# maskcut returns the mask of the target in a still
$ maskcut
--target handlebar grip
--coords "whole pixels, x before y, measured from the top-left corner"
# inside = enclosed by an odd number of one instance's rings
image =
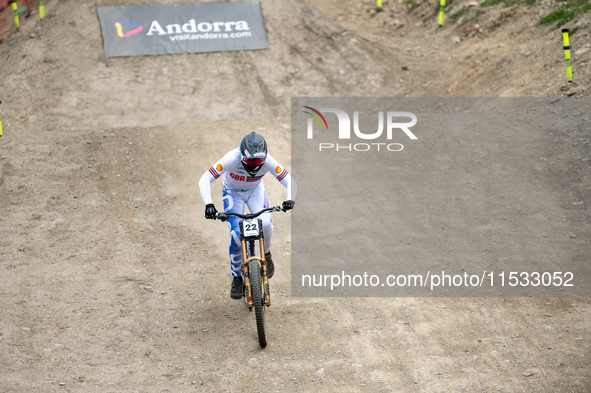
[[[217,213],[215,217],[223,222],[225,222],[227,220],[228,216],[224,213]]]

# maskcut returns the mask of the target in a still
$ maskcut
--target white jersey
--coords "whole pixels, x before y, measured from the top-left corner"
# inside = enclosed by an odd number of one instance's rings
[[[241,163],[241,155],[239,148],[235,148],[226,154],[222,159],[217,162],[204,173],[199,182],[200,193],[204,203],[207,205],[212,203],[210,183],[222,176],[223,178],[224,186],[234,190],[243,191],[251,190],[258,186],[263,182],[262,178],[267,173],[271,173],[287,190],[287,196],[286,200],[295,200],[295,192],[292,196],[292,180],[287,170],[281,165],[268,153],[264,164],[255,176],[250,176]]]

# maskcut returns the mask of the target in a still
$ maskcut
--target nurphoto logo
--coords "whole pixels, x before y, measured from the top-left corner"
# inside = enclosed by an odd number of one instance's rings
[[[329,130],[328,122],[322,113],[325,112],[336,114],[338,121],[338,136],[339,140],[346,139],[351,139],[351,123],[350,116],[343,110],[335,108],[322,108],[318,110],[308,106],[302,106],[308,110],[302,111],[312,117],[308,118],[307,127],[307,139],[314,139],[314,119],[319,125],[321,130],[325,129]],[[391,140],[395,130],[402,130],[410,139],[414,140],[418,139],[410,130],[417,122],[417,116],[410,112],[386,111],[386,136],[387,140]],[[373,146],[379,151],[381,146],[385,146],[388,151],[402,151],[403,145],[399,143],[377,143],[372,143],[343,144],[325,143],[319,143],[319,151],[331,149],[353,151],[371,151]],[[377,131],[370,133],[365,133],[360,130],[359,121],[359,111],[353,111],[353,132],[357,138],[365,140],[374,140],[382,136],[384,129],[384,111],[378,111],[378,127]],[[403,118],[410,119],[410,121],[402,122],[393,120]]]

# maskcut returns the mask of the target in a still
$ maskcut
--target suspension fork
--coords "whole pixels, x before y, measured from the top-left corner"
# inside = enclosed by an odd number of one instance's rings
[[[242,248],[243,264],[242,269],[244,273],[245,297],[246,295],[247,305],[250,309],[253,307],[252,294],[252,289],[249,272],[249,265],[251,260],[255,259],[259,259],[261,262],[263,282],[262,289],[264,293],[264,302],[267,307],[271,305],[270,297],[269,280],[267,274],[267,262],[265,258],[264,245],[264,239],[260,237],[259,242],[261,258],[255,256],[254,247],[254,240],[248,240],[248,245],[251,257],[247,258],[246,246],[247,248],[246,240],[242,239],[241,242]]]
[[[242,239],[241,241],[243,262],[242,265],[242,269],[244,277],[244,281],[245,295],[248,307],[250,310],[253,306],[252,293],[249,271],[249,263],[251,258],[247,258],[246,244],[246,240]]]
[[[262,275],[263,281],[264,301],[266,306],[268,307],[271,305],[269,283],[267,267],[267,263],[265,255],[264,240],[263,236],[259,240],[261,260],[262,262]]]

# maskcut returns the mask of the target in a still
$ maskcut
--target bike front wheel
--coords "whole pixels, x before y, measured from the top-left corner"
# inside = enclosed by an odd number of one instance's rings
[[[259,343],[261,347],[265,347],[267,344],[267,337],[265,323],[265,317],[264,315],[265,309],[262,288],[262,281],[260,265],[260,261],[256,260],[252,260],[249,265],[250,278],[253,301],[253,306],[254,306]]]

